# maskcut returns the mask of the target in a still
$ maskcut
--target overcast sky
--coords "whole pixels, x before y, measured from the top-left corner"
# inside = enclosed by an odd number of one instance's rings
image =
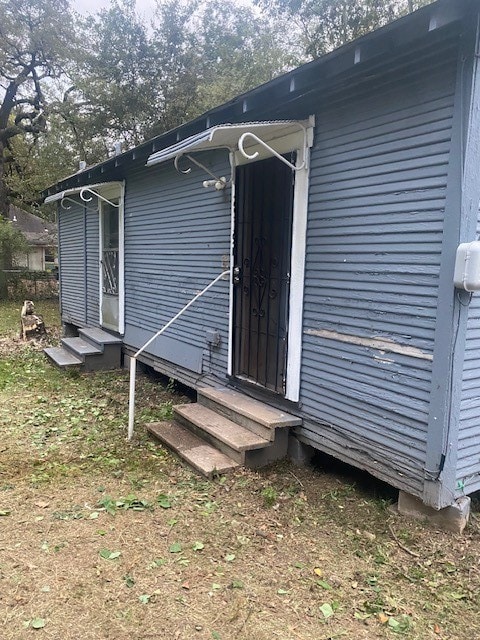
[[[72,8],[82,14],[95,13],[99,10],[108,7],[110,3],[109,0],[71,0],[71,4]],[[136,5],[138,13],[148,18],[152,16],[155,5],[155,0],[136,0]]]

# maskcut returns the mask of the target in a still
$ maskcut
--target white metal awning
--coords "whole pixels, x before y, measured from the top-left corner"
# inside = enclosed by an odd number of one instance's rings
[[[109,195],[111,196],[122,187],[123,183],[118,181],[98,183],[71,188],[61,192],[46,197],[43,203],[47,204],[60,201],[67,197],[79,194],[83,190],[94,190],[103,195]]]
[[[269,145],[275,146],[275,141],[289,139],[290,150],[301,149],[312,144],[309,133],[312,129],[312,121],[285,120],[281,121],[250,122],[238,124],[225,124],[212,127],[204,131],[194,135],[149,156],[146,165],[150,166],[161,163],[188,153],[225,148],[232,152],[239,149],[239,142],[243,137],[245,141],[243,145],[246,151],[258,148],[258,140]],[[282,154],[289,149],[281,149]],[[252,136],[247,138],[247,134],[253,134]]]

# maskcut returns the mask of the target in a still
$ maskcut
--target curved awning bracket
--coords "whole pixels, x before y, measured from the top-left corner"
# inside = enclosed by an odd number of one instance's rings
[[[80,190],[79,194],[81,199],[85,202],[91,202],[93,199],[93,197],[97,197],[101,201],[105,202],[113,207],[118,208],[120,207],[120,203],[115,203],[100,195],[99,193],[88,187],[85,187]],[[92,194],[90,197],[86,196],[86,192]]]
[[[204,182],[204,186],[207,186],[224,185],[220,187],[215,187],[218,189],[226,188],[224,187],[231,183],[231,177],[228,181],[225,177],[219,177],[216,175],[202,163],[197,160],[189,154],[185,153],[181,154],[181,153],[174,157],[174,165],[177,172],[184,174],[189,174],[192,170],[191,166],[185,169],[181,169],[179,165],[179,160],[184,157],[188,159],[192,163],[201,169],[211,177],[213,181],[214,181],[212,185],[208,184],[208,185]]]
[[[251,132],[246,132],[241,135],[238,141],[238,148],[241,154],[248,160],[255,160],[259,155],[259,151],[256,151],[250,154],[245,148],[245,142],[247,139],[251,139],[285,164],[293,171],[299,171],[307,167],[307,130],[305,126],[300,123],[297,124],[302,128],[304,136],[303,147],[303,162],[299,165],[295,165],[290,162],[274,149],[255,134]]]
[[[86,207],[83,203],[73,199],[67,196],[65,196],[61,199],[60,204],[61,208],[65,210],[69,210],[71,209],[71,205],[65,205],[64,202],[67,201],[72,203],[77,206],[81,206],[88,210],[89,211],[94,213],[98,213],[98,208],[96,208]]]

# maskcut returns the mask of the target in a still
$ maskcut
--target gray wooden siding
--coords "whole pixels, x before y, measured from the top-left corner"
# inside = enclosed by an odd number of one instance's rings
[[[72,205],[69,210],[59,209],[59,247],[60,269],[60,297],[62,320],[73,324],[84,325],[86,321],[86,272],[85,249],[85,213],[83,207]]]
[[[396,73],[395,83],[376,81],[365,88],[360,99],[353,95],[317,114],[316,138],[312,151],[306,265],[304,332],[300,399],[305,422],[299,433],[301,438],[331,454],[365,468],[416,495],[422,494],[430,388],[447,171],[448,167],[456,69],[454,58],[438,59],[434,69]]]
[[[87,323],[91,326],[99,326],[99,213],[96,211],[87,211],[86,218],[86,269],[87,273],[86,294],[86,311]]]
[[[459,430],[456,479],[458,492],[467,494],[480,490],[480,293],[472,293],[472,295],[468,310],[461,395],[459,421]],[[477,238],[480,238],[480,211],[477,229]]]
[[[125,200],[125,261],[128,266],[125,273],[126,306],[125,311],[125,345],[137,348],[167,322],[197,293],[224,270],[224,261],[230,252],[230,188],[220,192],[202,187],[202,181],[209,177],[195,167],[189,175],[178,174],[170,161],[161,167],[139,169],[127,180]],[[162,336],[148,349],[148,353],[190,370],[192,385],[202,375],[210,374],[224,380],[227,371],[228,325],[228,281],[221,281],[192,307]],[[230,176],[227,152],[219,152],[203,161],[213,161],[213,171],[221,176]],[[206,339],[207,329],[217,329],[222,337],[219,348],[209,348]]]

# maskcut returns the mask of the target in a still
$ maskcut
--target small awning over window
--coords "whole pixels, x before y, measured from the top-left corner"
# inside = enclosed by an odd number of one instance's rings
[[[266,143],[273,146],[276,139],[292,138],[291,145],[291,150],[302,148],[306,145],[310,146],[311,142],[307,138],[307,129],[313,125],[310,121],[283,120],[284,121],[251,122],[236,124],[226,124],[215,126],[181,141],[149,156],[146,165],[150,166],[164,162],[187,153],[225,148],[235,152],[238,148],[238,143],[243,134],[252,133]],[[245,148],[255,147],[255,141],[245,142]]]
[[[60,201],[66,197],[77,195],[84,189],[92,189],[102,195],[113,197],[120,192],[123,182],[113,181],[111,182],[107,182],[85,185],[69,189],[46,197],[43,203],[47,204]]]

